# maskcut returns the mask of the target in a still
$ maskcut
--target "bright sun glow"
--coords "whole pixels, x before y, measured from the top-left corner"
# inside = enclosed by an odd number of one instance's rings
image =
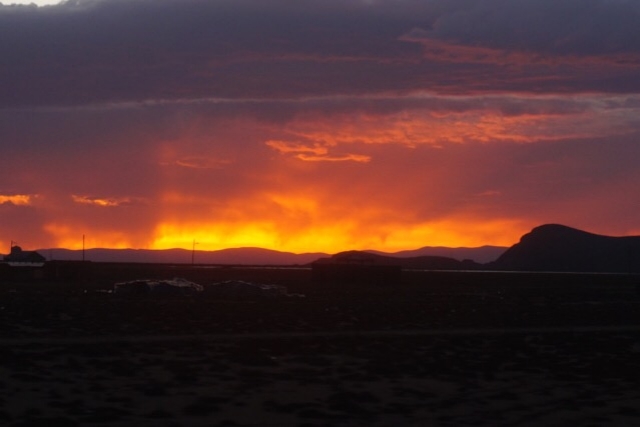
[[[356,249],[376,249],[392,252],[426,246],[476,247],[488,244],[502,246],[509,246],[515,243],[513,237],[522,234],[527,228],[516,221],[498,220],[479,224],[467,223],[462,225],[458,220],[409,225],[389,224],[380,226],[381,233],[376,236],[366,232],[353,221],[338,222],[330,225],[320,225],[287,234],[282,232],[282,225],[266,220],[262,222],[202,224],[185,224],[163,223],[157,227],[155,239],[150,246],[153,249],[190,248],[195,240],[198,250],[215,250],[238,247],[259,247],[297,253],[316,252],[336,253],[342,251]]]

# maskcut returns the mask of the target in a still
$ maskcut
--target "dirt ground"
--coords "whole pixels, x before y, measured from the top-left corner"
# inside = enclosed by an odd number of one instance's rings
[[[307,270],[239,269],[205,273],[185,268],[179,275],[206,285],[220,279],[243,279],[284,285],[306,297],[259,300],[220,299],[206,294],[188,297],[121,297],[107,292],[114,280],[169,275],[172,271],[158,271],[124,268],[75,282],[0,283],[0,424],[10,426],[389,426],[439,426],[638,425],[640,421],[640,303],[634,277],[538,275],[493,275],[454,273],[408,272],[400,283],[383,286],[311,283]]]

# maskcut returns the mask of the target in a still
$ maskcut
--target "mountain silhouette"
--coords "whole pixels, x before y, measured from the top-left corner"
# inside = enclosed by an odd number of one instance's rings
[[[581,272],[640,273],[640,236],[614,237],[595,234],[558,224],[547,224],[535,228],[521,238],[519,242],[507,250],[494,262],[484,265],[489,269],[520,271]]]
[[[613,237],[595,234],[558,224],[545,224],[537,227],[522,237],[519,242],[508,249],[488,246],[477,248],[446,248],[430,247],[394,253],[386,253],[378,251],[347,251],[331,255],[324,253],[308,253],[298,254],[258,248],[236,248],[213,251],[192,251],[184,249],[153,250],[135,249],[87,249],[84,254],[86,261],[107,262],[166,263],[238,265],[307,265],[313,262],[330,263],[355,263],[399,266],[405,269],[448,270],[483,270],[617,273],[640,273],[640,236]],[[83,260],[83,252],[79,250],[55,249],[42,249],[37,251],[48,260]],[[496,260],[486,263],[487,258]]]
[[[209,251],[203,250],[173,249],[159,250],[137,249],[118,249],[96,248],[86,249],[84,256],[87,261],[102,262],[163,263],[191,263],[193,258],[194,264],[247,265],[300,265],[307,264],[321,258],[330,257],[331,254],[317,252],[299,254],[253,247],[243,247]],[[413,259],[427,256],[426,263],[430,265],[459,265],[461,260],[470,259],[480,263],[494,260],[508,248],[502,247],[485,246],[478,248],[461,248],[427,247],[394,253],[387,253],[379,251],[361,251],[391,258],[409,258],[408,262],[403,260],[401,264],[418,265],[423,261]],[[82,250],[73,250],[58,248],[51,249],[39,249],[38,252],[48,260],[72,260],[77,261],[83,259]],[[452,263],[444,259],[451,259],[456,262]],[[435,258],[442,258],[440,263]],[[427,259],[434,256],[434,260]]]
[[[487,263],[495,260],[508,249],[507,247],[493,246],[487,246],[475,247],[432,247],[428,246],[417,249],[400,251],[391,253],[373,250],[365,251],[381,255],[402,258],[411,258],[425,256],[432,256],[450,258],[460,261],[467,260],[472,260],[478,263]]]
[[[186,263],[232,265],[287,265],[306,264],[328,254],[322,253],[306,253],[300,254],[250,247],[243,248],[233,248],[214,251],[195,251],[183,249],[150,250],[144,249],[114,249],[94,248],[85,250],[84,258],[89,261],[100,262],[164,263]],[[57,249],[42,249],[37,251],[49,260],[81,260],[83,255],[81,250]]]
[[[470,260],[460,261],[452,258],[440,256],[428,256],[406,257],[387,256],[367,251],[344,251],[336,254],[328,258],[325,258],[315,261],[321,263],[342,264],[365,265],[389,265],[398,266],[404,269],[446,270],[476,270],[481,268],[483,265]]]

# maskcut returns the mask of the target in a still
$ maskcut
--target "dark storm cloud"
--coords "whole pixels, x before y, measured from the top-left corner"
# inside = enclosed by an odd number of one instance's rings
[[[522,51],[535,53],[539,55],[558,55],[585,56],[624,53],[638,54],[640,50],[640,34],[637,29],[640,21],[640,2],[625,0],[502,0],[480,1],[454,1],[449,2],[460,7],[453,7],[446,13],[441,15],[428,33],[431,37],[441,40],[447,40],[469,46],[482,46],[510,51]]]
[[[211,96],[242,97],[323,92],[325,85],[313,82],[327,73],[328,84],[332,79],[330,73],[344,74],[344,68],[330,65],[337,58],[366,73],[374,64],[400,55],[404,49],[417,52],[418,47],[394,41],[406,28],[406,23],[390,24],[359,2],[347,2],[341,7],[338,2],[318,2],[305,9],[300,2],[290,2],[162,0],[154,1],[109,0],[80,2],[44,9],[5,10],[0,13],[0,52],[8,67],[3,67],[1,79],[9,83],[0,93],[4,105],[39,103],[77,103],[113,100],[169,98]],[[299,79],[301,88],[290,88],[292,75]],[[345,79],[355,81],[356,74],[349,72]],[[350,63],[364,60],[368,65]]]
[[[637,1],[576,0],[559,2],[546,0],[436,1],[399,1],[331,0],[311,2],[241,0],[237,1],[165,0],[81,0],[46,8],[0,7],[0,82],[0,106],[62,105],[156,99],[231,98],[273,98],[416,91],[465,92],[527,91],[544,92],[588,91],[640,91],[638,55],[640,40],[635,24],[640,18]],[[559,64],[542,59],[550,56],[564,58]],[[529,56],[527,67],[521,67],[522,55]],[[582,63],[575,58],[589,58],[589,67]]]

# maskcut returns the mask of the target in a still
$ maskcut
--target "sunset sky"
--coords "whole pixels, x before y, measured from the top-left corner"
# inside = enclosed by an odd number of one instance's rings
[[[7,253],[12,239],[26,249],[55,247],[80,248],[85,234],[86,247],[191,248],[195,239],[199,250],[252,246],[295,252],[377,249],[391,252],[428,246],[511,245],[532,228],[545,223],[560,223],[600,234],[640,235],[640,0],[75,0],[59,3],[5,1],[0,9],[0,253]]]

